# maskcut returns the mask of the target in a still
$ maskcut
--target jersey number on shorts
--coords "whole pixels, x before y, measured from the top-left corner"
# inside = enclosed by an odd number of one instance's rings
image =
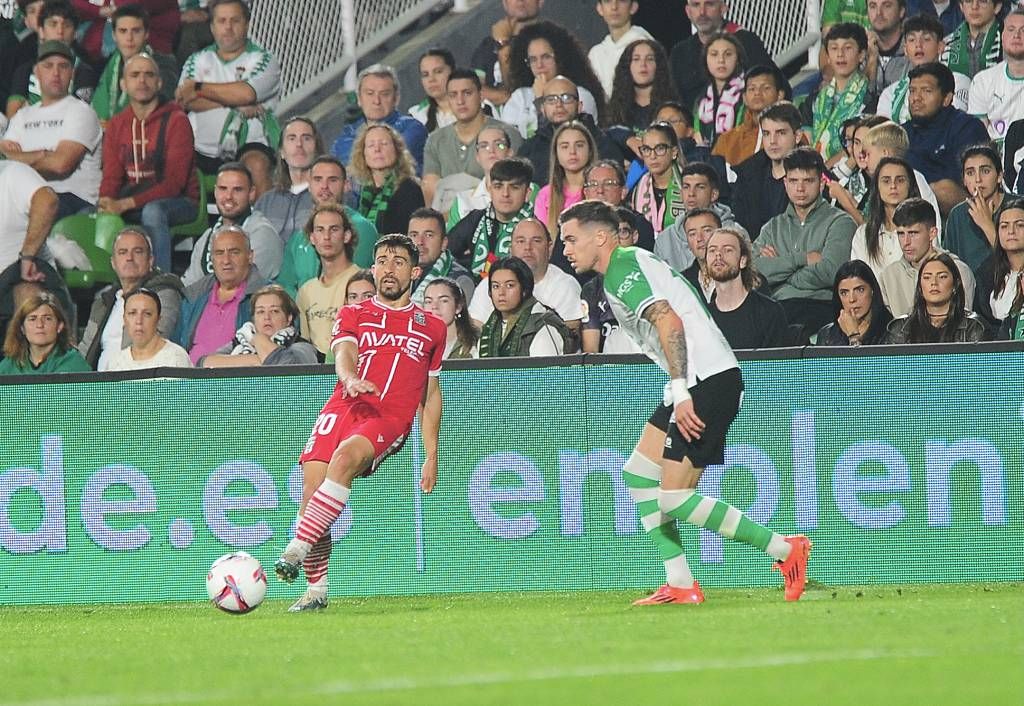
[[[334,413],[319,414],[314,424],[313,429],[306,445],[304,452],[309,453],[313,447],[317,436],[325,436],[331,433],[336,424],[338,415]]]

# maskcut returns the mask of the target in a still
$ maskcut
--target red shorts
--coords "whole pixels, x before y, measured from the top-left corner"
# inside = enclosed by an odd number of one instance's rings
[[[392,417],[383,416],[375,405],[355,399],[345,398],[333,398],[328,401],[317,418],[310,436],[299,459],[301,463],[312,461],[330,462],[335,450],[347,439],[358,435],[368,439],[374,447],[375,457],[370,467],[362,476],[371,475],[386,457],[401,450],[412,426],[409,422]]]

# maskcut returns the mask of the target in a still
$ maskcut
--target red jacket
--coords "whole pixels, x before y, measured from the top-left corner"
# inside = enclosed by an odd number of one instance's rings
[[[182,196],[198,201],[199,187],[195,164],[193,132],[187,116],[177,103],[168,102],[161,105],[142,122],[138,119],[130,105],[111,119],[105,132],[103,146],[103,173],[99,196],[118,198],[127,185],[141,185],[141,189],[131,194],[138,207],[153,200]],[[162,155],[156,154],[163,115],[167,115]]]
[[[82,24],[89,23],[79,44],[92,62],[100,61],[103,33],[106,22],[100,15],[100,10],[103,5],[118,7],[131,4],[142,5],[150,15],[148,44],[157,52],[174,55],[174,40],[180,25],[180,10],[177,0],[103,0],[99,5],[89,0],[70,0]]]

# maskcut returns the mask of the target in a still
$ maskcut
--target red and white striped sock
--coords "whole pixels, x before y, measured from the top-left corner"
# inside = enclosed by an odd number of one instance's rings
[[[309,586],[319,585],[326,580],[332,547],[331,531],[327,531],[313,546],[303,562],[303,567]]]
[[[311,545],[315,544],[329,530],[344,508],[350,494],[350,489],[329,479],[325,479],[315,492],[305,508],[303,516],[296,529],[296,539]]]

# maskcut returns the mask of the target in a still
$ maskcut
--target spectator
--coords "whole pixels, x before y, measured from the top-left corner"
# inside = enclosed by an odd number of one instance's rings
[[[447,86],[449,104],[456,118],[455,124],[435,130],[427,139],[423,159],[423,189],[425,202],[432,203],[437,184],[443,178],[455,174],[466,173],[480,180],[485,176],[482,168],[475,162],[475,146],[479,135],[485,127],[495,127],[504,129],[511,139],[514,152],[523,140],[514,128],[485,114],[482,110],[481,83],[479,77],[471,71],[457,68],[450,74]]]
[[[640,348],[619,325],[603,291],[603,276],[596,273],[582,286],[583,314],[581,325],[582,352],[587,353],[641,353]],[[637,245],[638,233],[632,223],[632,210],[618,206],[615,210],[619,220],[618,229],[618,242],[620,247],[632,247]]]
[[[466,359],[478,357],[478,343],[480,335],[479,329],[470,318],[464,292],[461,286],[453,280],[443,276],[432,280],[424,289],[423,300],[423,307],[443,320],[448,328],[444,355],[445,359]]]
[[[998,17],[1002,3],[995,0],[957,0],[964,20],[944,39],[945,47],[939,60],[953,71],[964,74],[972,79],[981,71],[996,64],[1000,58],[1002,50]]]
[[[254,255],[246,231],[236,225],[223,225],[210,236],[210,250],[214,273],[203,276],[199,281],[187,286],[175,338],[178,343],[188,351],[193,364],[198,365],[203,357],[214,352],[233,339],[236,330],[251,318],[251,296],[268,282],[254,263]]]
[[[998,236],[989,259],[978,272],[977,311],[994,324],[1000,324],[1010,316],[1017,294],[1024,269],[1024,200],[1014,198],[1006,201],[998,216]]]
[[[907,199],[920,197],[912,169],[906,161],[898,158],[884,158],[879,164],[876,178],[872,183],[869,200],[867,221],[856,229],[852,242],[851,259],[866,262],[877,279],[888,265],[902,258],[902,253],[893,218],[896,208]]]
[[[97,73],[88,61],[83,61],[75,49],[75,40],[78,18],[76,12],[66,0],[47,0],[42,6],[38,16],[38,45],[50,41],[58,41],[72,49],[73,73],[67,93],[88,103],[92,100],[97,83]],[[39,80],[34,72],[36,60],[34,56],[26,59],[16,67],[10,78],[10,94],[5,104],[7,118],[12,118],[24,105],[37,105],[42,99]]]
[[[244,0],[209,0],[209,10],[214,44],[192,54],[184,64],[175,97],[188,112],[195,138],[198,166],[206,174],[214,174],[224,162],[235,160],[244,145],[253,142],[277,148],[280,140],[280,129],[274,114],[280,90],[280,66],[272,55],[249,38],[250,8]],[[264,175],[254,178],[259,182],[270,176]]]
[[[865,74],[869,81],[867,104],[873,108],[877,104],[882,91],[906,74],[909,64],[903,45],[903,24],[906,17],[906,0],[872,0],[867,4],[870,38],[865,64]]]
[[[14,310],[13,300],[21,298],[20,291],[38,283],[43,287],[58,294],[67,310],[73,311],[70,295],[62,279],[52,265],[52,257],[44,245],[57,216],[58,196],[33,169],[16,161],[2,160],[0,164],[0,198],[4,206],[0,210],[0,330],[4,329]]]
[[[252,319],[241,326],[235,334],[233,339],[215,352],[202,358],[202,366],[208,368],[245,367],[283,365],[314,365],[322,360],[315,347],[308,341],[301,337],[295,325],[299,310],[295,303],[284,289],[278,285],[270,284],[261,288],[252,295]]]
[[[129,222],[141,222],[153,239],[156,266],[169,273],[172,265],[172,226],[193,221],[196,217],[200,187],[195,166],[193,133],[188,118],[177,104],[164,101],[159,94],[161,83],[156,62],[147,53],[136,53],[125,61],[122,83],[130,106],[110,119],[103,143],[103,177],[100,185],[98,207],[100,212],[117,214]]]
[[[162,311],[162,303],[159,295],[154,291],[144,288],[137,288],[126,295],[123,302],[124,313],[120,321],[130,341],[129,345],[114,352],[100,364],[98,370],[107,372],[146,369],[162,367],[193,367],[188,354],[183,348],[165,338],[158,329]]]
[[[733,128],[741,111],[744,91],[744,72],[748,64],[742,46],[734,34],[719,32],[710,37],[704,47],[701,66],[707,77],[706,87],[697,103],[698,120],[695,125],[703,142],[713,147],[720,135]]]
[[[408,114],[414,118],[424,126],[428,135],[438,128],[453,124],[457,120],[449,105],[447,95],[447,82],[451,73],[456,67],[454,55],[447,49],[435,47],[427,50],[419,59],[419,67],[421,86],[426,97],[419,103],[408,110]]]
[[[708,208],[696,208],[687,212],[681,220],[686,240],[686,249],[678,247],[662,251],[672,256],[673,260],[666,260],[668,264],[681,273],[693,286],[706,304],[714,292],[715,283],[708,270],[706,259],[706,249],[708,241],[713,233],[723,225],[717,213]]]
[[[838,267],[833,288],[832,304],[835,320],[817,331],[816,340],[817,345],[834,346],[848,346],[875,345],[885,343],[888,326],[892,319],[892,315],[884,304],[881,288],[871,267],[860,259],[854,259]]]
[[[988,144],[970,146],[960,156],[962,183],[967,195],[966,200],[956,205],[950,213],[943,238],[944,247],[967,264],[976,273],[991,254],[997,240],[996,216],[1002,207],[1006,196],[1001,183],[1002,172],[998,152]]]
[[[596,199],[616,208],[618,212],[627,214],[632,230],[636,232],[637,238],[632,244],[649,251],[653,251],[655,242],[653,226],[648,220],[628,206],[626,197],[628,193],[625,184],[625,175],[620,162],[610,159],[602,159],[594,163],[584,174],[584,198],[589,199]],[[561,240],[556,245],[556,250],[561,251]],[[560,264],[563,269],[568,269]]]
[[[1004,319],[999,329],[997,336],[997,340],[1009,340],[1020,341],[1024,340],[1024,277],[1018,277],[1017,282],[1018,284],[1017,293],[1009,312],[1008,316]]]
[[[476,144],[476,162],[484,172],[484,179],[477,179],[467,174],[453,175],[439,182],[433,199],[438,210],[445,211],[444,204],[446,200],[451,199],[448,210],[448,226],[454,226],[471,211],[477,209],[484,209],[490,204],[490,170],[497,161],[513,156],[510,136],[505,128],[487,127],[480,132]],[[465,186],[473,183],[473,188],[454,191],[448,185],[457,179]]]
[[[883,158],[894,157],[906,159],[909,147],[909,140],[906,130],[902,127],[891,122],[884,122],[869,129],[863,143],[865,152],[865,167],[864,171],[867,178],[873,179],[878,165]],[[915,180],[922,197],[927,201],[939,212],[939,203],[935,194],[924,175],[915,168],[914,173]]]
[[[686,213],[700,209],[708,209],[714,212],[721,225],[745,232],[736,221],[732,211],[728,206],[719,202],[720,188],[717,174],[713,168],[701,161],[685,165],[681,171],[681,193]],[[685,217],[666,228],[656,237],[654,253],[674,267],[681,271],[692,264],[695,253],[690,251],[686,230]]]
[[[663,47],[652,39],[640,39],[627,45],[614,69],[614,83],[604,117],[603,124],[620,135],[619,143],[634,154],[638,154],[640,140],[636,134],[654,121],[654,111],[665,102],[678,101],[671,75],[667,56]]]
[[[533,295],[540,303],[556,312],[577,341],[581,320],[584,314],[581,301],[581,287],[575,279],[558,268],[549,266],[552,241],[550,233],[545,225],[537,218],[528,218],[517,224],[513,233],[509,256],[522,260],[530,269],[534,281]],[[481,324],[487,321],[494,308],[488,279],[484,279],[477,287],[470,300],[469,315],[474,322]],[[574,342],[571,349],[577,349]]]
[[[914,301],[916,286],[921,265],[931,257],[941,254],[948,254],[938,246],[937,213],[932,205],[920,198],[910,198],[896,208],[893,218],[902,251],[903,257],[883,270],[880,282],[885,302],[894,316],[903,316],[910,312]],[[964,290],[964,303],[974,302],[975,278],[968,266],[954,256],[949,255],[959,270],[959,279]]]
[[[712,317],[733,349],[751,349],[781,347],[787,344],[787,323],[784,310],[780,304],[757,290],[763,282],[753,263],[752,245],[744,231],[726,226],[713,231],[706,243],[704,260],[707,272],[714,284],[708,305]]]
[[[176,62],[179,66],[184,64],[190,55],[214,42],[210,27],[210,18],[207,8],[208,0],[177,0],[180,11],[180,30],[176,44],[173,48]]]
[[[720,156],[730,165],[737,166],[750,158],[762,148],[762,134],[759,124],[760,115],[767,108],[782,100],[788,100],[791,96],[791,88],[780,70],[773,66],[755,66],[746,72],[744,79],[742,115],[740,123],[720,134],[711,153]]]
[[[923,14],[909,17],[904,23],[904,50],[908,63],[908,71],[923,65],[938,62],[944,45],[942,26],[938,19],[931,15]],[[910,80],[908,73],[904,73],[898,80],[886,87],[879,97],[876,113],[902,125],[911,119],[908,97]],[[954,82],[954,91],[952,105],[956,109],[966,111],[971,79],[963,73],[953,72]]]
[[[73,344],[73,330],[61,305],[55,296],[48,292],[39,292],[28,297],[21,302],[7,328],[3,351],[4,359],[0,361],[0,375],[14,375],[89,372],[90,368]]]
[[[605,100],[605,94],[587,59],[583,48],[579,42],[568,30],[552,22],[537,21],[522,29],[512,40],[508,81],[512,93],[501,109],[501,119],[516,128],[525,139],[537,132],[539,118],[535,103],[536,97],[542,95],[546,83],[557,76],[564,76],[573,81],[578,88],[582,111],[589,114],[599,123]]]
[[[283,259],[277,280],[290,294],[298,292],[299,287],[307,281],[320,275],[321,261],[306,232],[306,222],[301,228],[293,232],[285,245]],[[330,203],[340,204],[346,189],[347,177],[345,167],[334,156],[322,155],[314,160],[310,169],[309,191],[315,207]],[[373,248],[378,236],[376,229],[367,219],[350,207],[342,206],[358,242],[353,256],[354,262],[362,268],[372,264]]]
[[[504,104],[508,100],[509,92],[505,84],[510,74],[510,52],[512,39],[525,27],[536,21],[545,0],[501,0],[506,15],[492,25],[490,36],[483,39],[473,54],[470,65],[484,79],[483,94],[485,99],[497,106]]]
[[[933,63],[914,68],[910,73],[910,102],[911,120],[903,126],[908,135],[909,145],[907,160],[916,170],[922,173],[935,193],[942,213],[947,214],[965,195],[960,183],[961,176],[956,160],[965,147],[987,141],[988,136],[983,122],[951,106],[954,88],[953,76],[949,69],[941,64]]]
[[[219,218],[194,244],[190,264],[182,278],[184,285],[190,287],[216,271],[212,248],[214,235],[226,226],[237,226],[247,234],[247,246],[251,246],[254,257],[254,263],[263,277],[276,277],[281,268],[283,255],[283,244],[275,228],[259,211],[253,210],[252,205],[255,199],[252,176],[245,166],[237,162],[228,162],[218,169],[214,193]]]
[[[1019,195],[1024,195],[1024,178],[1020,178],[1024,170],[1024,118],[1013,122],[1008,129],[1003,145],[1004,163],[1004,182],[1009,191]]]
[[[768,107],[759,117],[761,149],[754,156],[737,166],[733,201],[737,222],[744,227],[752,239],[757,239],[765,223],[784,212],[788,204],[784,182],[785,172],[783,160],[800,142],[802,121],[799,111],[791,102],[783,101]]]
[[[9,59],[5,61],[2,67],[4,72],[0,80],[5,82],[10,78],[17,67],[27,62],[31,64],[36,58],[38,48],[40,25],[38,20],[46,0],[16,0],[24,25],[19,29],[15,21],[12,28],[15,32],[15,39],[17,43],[13,50]]]
[[[320,260],[320,275],[308,280],[299,287],[296,302],[298,308],[297,323],[302,334],[325,356],[331,353],[332,328],[338,309],[346,304],[346,289],[348,281],[361,269],[352,261],[358,239],[346,215],[344,207],[335,203],[326,203],[315,207],[306,226],[306,234]]]
[[[358,304],[372,298],[376,295],[376,287],[372,271],[368,269],[361,269],[349,279],[345,293],[345,305]]]
[[[161,337],[170,338],[176,331],[182,303],[183,287],[179,278],[154,266],[153,246],[147,232],[136,226],[128,226],[121,231],[114,240],[110,264],[119,281],[99,290],[94,297],[85,330],[78,348],[90,366],[98,370],[105,370],[114,356],[133,341],[125,316],[126,297],[141,287],[153,293],[160,299],[156,331]]]
[[[412,213],[408,223],[407,234],[419,251],[419,266],[422,274],[412,282],[412,300],[423,305],[426,288],[434,281],[443,277],[455,283],[462,289],[464,300],[468,302],[473,294],[476,284],[470,272],[455,260],[448,248],[448,239],[443,215],[434,209],[420,208]]]
[[[59,203],[56,219],[92,208],[97,203],[100,180],[100,147],[102,135],[97,117],[90,107],[68,94],[74,57],[70,48],[62,42],[48,41],[41,44],[34,73],[40,84],[41,102],[21,109],[13,118],[0,143],[0,152],[8,159],[26,164],[38,172],[58,195]]]
[[[681,181],[678,140],[674,129],[667,123],[654,123],[647,128],[642,137],[640,152],[648,171],[642,176],[633,189],[630,199],[630,205],[650,222],[656,235],[676,221],[685,211],[681,193]]]
[[[612,96],[616,69],[621,57],[630,44],[638,40],[653,40],[652,36],[643,28],[632,23],[633,17],[638,9],[638,2],[634,0],[597,0],[596,10],[608,27],[609,32],[600,43],[592,47],[588,54],[588,60],[599,80],[606,96]],[[667,61],[663,66],[668,77],[668,66]]]
[[[863,110],[869,83],[868,79],[860,69],[867,51],[867,34],[862,26],[851,23],[839,23],[831,28],[825,38],[825,44],[833,76],[816,94],[812,93],[803,105],[804,124],[810,128],[813,147],[823,155],[828,167],[842,159],[841,127],[846,120],[860,114]]]
[[[387,124],[366,125],[358,135],[354,144],[352,160],[350,167],[352,174],[360,185],[357,196],[359,212],[381,233],[403,232],[413,211],[424,206],[423,192],[415,176],[415,167],[412,157],[398,132]]]
[[[964,19],[959,2],[950,0],[907,0],[907,16],[911,18],[920,15],[938,19],[941,27],[940,38],[952,34]]]
[[[482,327],[479,345],[479,358],[528,356],[533,357],[561,355],[570,351],[572,336],[556,312],[537,301],[533,295],[534,284],[533,275],[528,265],[517,257],[506,257],[493,262],[487,283],[494,310]]]
[[[424,146],[427,139],[427,130],[416,118],[400,113],[397,109],[401,96],[399,80],[393,67],[382,64],[374,64],[358,72],[357,102],[364,116],[346,125],[332,147],[331,153],[347,166],[351,162],[353,145],[360,130],[368,123],[382,123],[392,127],[402,136],[418,170],[424,163]]]
[[[1002,49],[1004,60],[976,74],[969,93],[968,112],[984,121],[992,138],[999,141],[1003,140],[1011,123],[1024,115],[1024,6],[1018,5],[1007,15],[1002,32]]]
[[[604,158],[621,160],[621,152],[614,142],[600,129],[589,114],[579,112],[579,104],[577,88],[573,82],[562,76],[556,76],[545,84],[538,102],[545,119],[535,133],[521,145],[516,154],[527,159],[533,164],[536,183],[542,186],[547,185],[550,171],[552,143],[555,132],[564,125],[570,122],[576,122],[585,126],[595,140],[598,155]]]
[[[114,115],[122,111],[130,103],[127,89],[121,89],[121,82],[128,60],[140,53],[146,53],[151,57],[159,80],[157,91],[162,102],[172,100],[179,78],[179,69],[173,56],[156,52],[148,43],[150,16],[141,5],[126,5],[116,9],[110,19],[115,48],[107,61],[91,98],[91,103],[104,129]]]
[[[912,307],[909,314],[896,318],[889,324],[887,344],[918,344],[944,342],[978,342],[985,338],[985,326],[977,315],[965,309],[966,298],[959,268],[946,252],[928,256],[919,269]]]
[[[562,211],[583,199],[584,171],[597,160],[597,144],[589,130],[579,121],[570,121],[559,126],[554,134],[549,155],[550,166],[548,183],[539,190],[535,203],[535,213],[545,226],[557,228],[558,218]]]
[[[82,20],[83,26],[79,31],[83,51],[88,60],[94,64],[99,64],[110,55],[109,38],[107,34],[111,19],[118,8],[118,3],[114,1],[72,0],[72,4]],[[179,28],[181,16],[179,5],[173,0],[134,0],[134,4],[140,5],[150,16],[150,42],[156,51],[165,54],[171,54]]]
[[[684,106],[693,106],[700,97],[706,81],[705,73],[693,69],[702,65],[701,59],[705,46],[713,34],[727,32],[736,36],[743,50],[749,65],[768,65],[773,63],[760,38],[752,32],[741,28],[734,22],[727,22],[724,18],[728,8],[725,0],[685,0],[685,12],[696,31],[692,36],[682,39],[672,48],[670,61],[679,94]]]
[[[790,323],[802,325],[807,332],[815,331],[832,319],[832,285],[838,267],[849,259],[855,225],[849,216],[826,202],[821,195],[825,166],[820,154],[809,148],[797,148],[784,158],[786,192],[790,203],[785,212],[767,222],[760,234],[755,264],[773,289],[773,297],[781,302]]]
[[[890,122],[885,118],[875,115],[863,115],[847,120],[846,125],[852,124],[852,135],[849,139],[849,146],[844,148],[848,156],[846,160],[841,160],[833,165],[832,172],[838,180],[828,182],[828,193],[835,203],[850,215],[859,226],[863,224],[870,188],[870,179],[867,168],[868,161],[867,154],[868,134],[873,127]]]
[[[321,136],[312,120],[303,116],[295,116],[286,121],[282,130],[282,141],[279,151],[275,170],[273,188],[259,197],[254,207],[269,220],[283,241],[287,241],[291,234],[305,224],[314,206],[312,195],[309,189],[309,176],[313,160],[325,152]]]

